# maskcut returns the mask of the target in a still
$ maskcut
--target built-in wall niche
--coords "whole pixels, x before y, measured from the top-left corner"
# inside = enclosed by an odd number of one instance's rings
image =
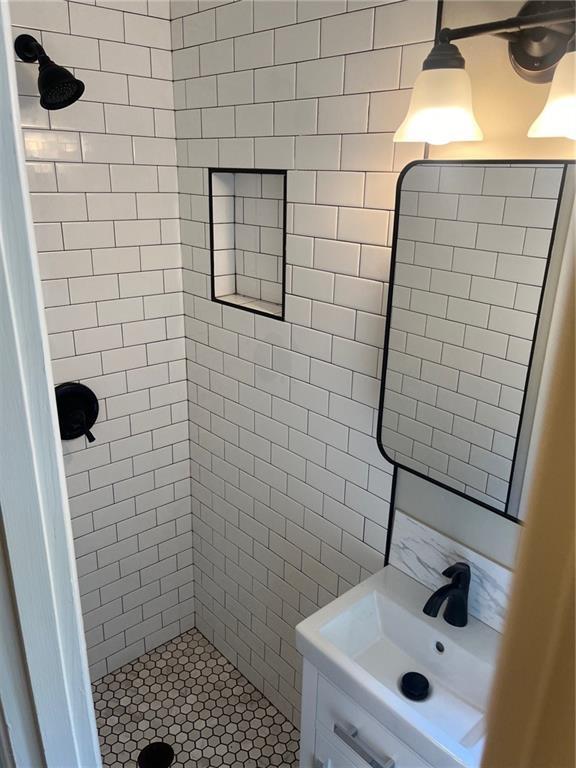
[[[279,170],[209,169],[212,289],[212,297],[214,301],[284,320],[285,270],[286,171]]]

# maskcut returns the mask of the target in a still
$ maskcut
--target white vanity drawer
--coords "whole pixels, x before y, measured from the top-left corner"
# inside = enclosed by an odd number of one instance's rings
[[[387,759],[393,761],[394,768],[431,768],[427,763],[352,699],[320,675],[318,679],[317,700],[317,732],[322,728],[324,734],[329,734],[329,742],[344,754],[348,760],[347,766],[366,768],[370,765],[377,766],[374,762],[370,763],[370,757],[362,759],[361,754],[363,750],[374,756],[383,768],[393,768]],[[345,739],[354,731],[358,731],[351,741],[352,746],[346,746]]]

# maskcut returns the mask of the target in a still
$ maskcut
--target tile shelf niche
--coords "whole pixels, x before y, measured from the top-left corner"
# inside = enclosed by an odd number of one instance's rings
[[[211,248],[211,278],[212,300],[283,320],[284,316],[285,272],[286,170],[251,170],[250,169],[209,169],[209,185]]]

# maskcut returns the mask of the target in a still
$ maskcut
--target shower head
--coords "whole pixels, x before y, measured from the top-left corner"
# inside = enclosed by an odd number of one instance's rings
[[[84,83],[73,76],[71,72],[55,63],[48,57],[43,48],[31,35],[23,34],[17,37],[14,44],[15,50],[19,58],[25,62],[31,62],[38,61],[39,66],[38,87],[40,95],[40,105],[47,110],[55,110],[65,108],[79,99],[82,95],[85,88]]]

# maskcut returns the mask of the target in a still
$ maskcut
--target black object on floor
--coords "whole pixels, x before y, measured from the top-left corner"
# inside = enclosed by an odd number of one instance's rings
[[[428,679],[422,674],[415,672],[410,672],[402,675],[400,682],[400,689],[404,696],[409,699],[415,701],[423,701],[428,697],[430,690],[430,685]]]
[[[168,768],[172,763],[174,759],[174,750],[170,745],[164,742],[153,742],[140,751],[137,761],[138,768]]]

